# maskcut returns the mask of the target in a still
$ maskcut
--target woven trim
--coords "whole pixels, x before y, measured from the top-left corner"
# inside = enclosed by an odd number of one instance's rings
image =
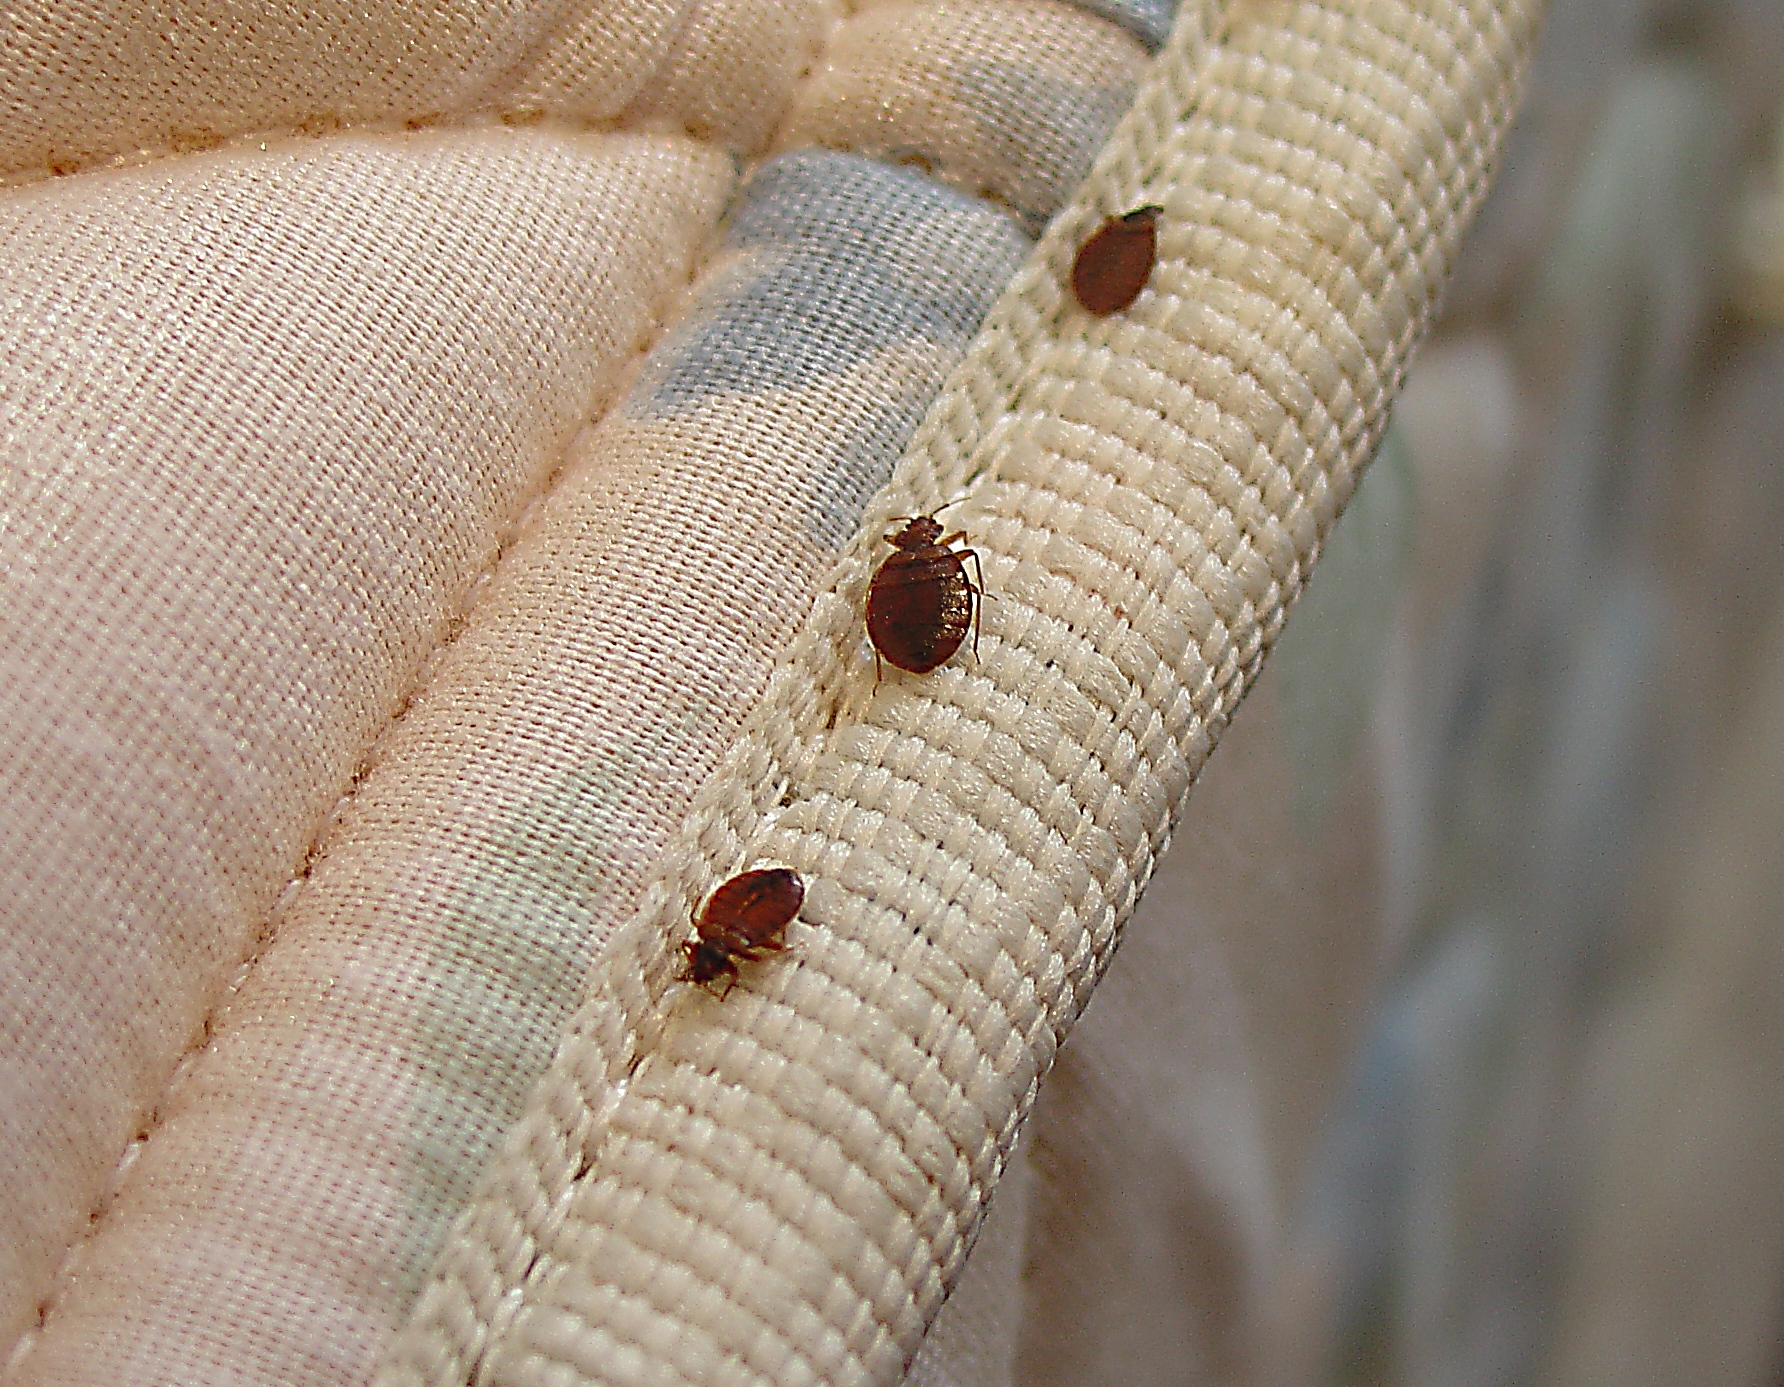
[[[954,1281],[1041,1077],[1103,968],[1205,757],[1248,686],[1375,443],[1510,119],[1541,5],[1538,0],[1246,5],[1214,44],[1207,12],[1186,13],[1096,170],[1013,283],[904,458],[626,930],[614,942],[548,1076],[454,1233],[379,1381],[394,1384],[625,1382],[896,1383]],[[860,618],[862,594],[891,516],[927,511],[965,489],[949,522],[970,532],[988,579],[982,657],[877,685]],[[805,874],[809,892],[786,959],[756,968],[725,1002],[673,983],[673,948],[700,899],[736,869],[785,862]],[[1150,290],[1125,314],[1091,322],[1060,293],[1074,248],[1102,216],[1147,201],[1165,206]]]

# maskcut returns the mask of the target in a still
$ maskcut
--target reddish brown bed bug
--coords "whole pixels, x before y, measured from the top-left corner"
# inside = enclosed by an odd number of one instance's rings
[[[866,602],[866,626],[875,651],[877,677],[883,674],[881,658],[910,673],[928,673],[949,659],[963,642],[969,625],[973,628],[975,656],[978,648],[978,614],[983,595],[983,574],[977,553],[969,547],[950,547],[966,538],[964,530],[943,537],[942,524],[932,515],[898,518],[903,527],[883,537],[896,550],[880,564],[869,585]],[[964,560],[972,560],[979,581],[968,576]]]
[[[1163,208],[1147,204],[1119,216],[1109,218],[1081,245],[1071,271],[1071,289],[1078,302],[1091,314],[1102,317],[1124,310],[1136,300],[1151,274],[1156,256],[1158,219]]]
[[[738,963],[757,960],[785,948],[784,933],[803,903],[804,885],[800,875],[787,867],[753,869],[732,877],[712,892],[695,923],[696,936],[683,944],[687,960],[677,980],[691,982],[713,993],[716,980],[725,979],[725,991],[713,994],[723,999],[738,980]]]

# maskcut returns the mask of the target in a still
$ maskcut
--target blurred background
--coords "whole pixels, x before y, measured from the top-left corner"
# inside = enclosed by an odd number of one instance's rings
[[[1340,1384],[1767,1383],[1784,1381],[1784,628],[1784,3],[1773,0],[1554,0],[1528,101],[1435,332],[1419,356],[1388,442],[1408,460],[1421,519],[1414,599],[1401,612],[1379,694],[1376,734],[1386,769],[1388,916],[1399,947],[1313,1161],[1270,1312],[1274,1381]]]

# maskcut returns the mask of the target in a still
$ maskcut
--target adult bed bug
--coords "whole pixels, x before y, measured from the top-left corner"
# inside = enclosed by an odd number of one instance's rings
[[[1083,243],[1075,258],[1071,274],[1071,289],[1080,304],[1092,314],[1103,318],[1131,306],[1144,287],[1152,271],[1156,255],[1157,237],[1156,222],[1163,208],[1147,204],[1119,216],[1109,218]]]
[[[754,869],[732,877],[713,891],[695,923],[696,935],[682,945],[687,959],[678,980],[691,982],[713,992],[712,984],[722,977],[727,980],[724,992],[714,994],[722,999],[737,982],[739,962],[758,960],[785,947],[785,929],[801,908],[805,884],[797,873],[784,867]]]
[[[909,673],[928,673],[949,659],[962,643],[969,625],[973,626],[975,655],[978,636],[977,614],[983,597],[983,573],[975,550],[950,547],[966,538],[964,531],[942,537],[943,525],[932,515],[901,518],[904,527],[883,537],[896,551],[881,563],[869,585],[866,602],[866,625],[876,656],[876,676],[881,675],[880,657]],[[965,559],[971,559],[979,575],[976,583],[966,574]]]

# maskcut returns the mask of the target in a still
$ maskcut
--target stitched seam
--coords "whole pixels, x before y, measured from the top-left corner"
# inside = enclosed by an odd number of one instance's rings
[[[216,136],[171,137],[156,144],[117,151],[80,154],[39,164],[0,168],[0,195],[87,173],[149,166],[162,160],[276,141],[322,140],[342,135],[392,135],[427,130],[473,130],[494,125],[534,125],[542,117],[586,133],[663,132],[660,122],[639,123],[631,113],[634,102],[612,117],[586,120],[544,113],[522,103],[515,93],[558,39],[587,12],[572,1],[540,26],[507,68],[489,78],[481,88],[486,104],[470,104],[449,115],[424,110],[349,120],[319,107],[286,123],[255,127]],[[689,0],[663,49],[663,62],[673,57],[700,0]],[[645,91],[661,69],[661,61],[641,87]],[[684,133],[707,144],[712,141],[685,128]],[[177,123],[181,116],[169,111],[164,119]]]
[[[634,964],[645,985],[625,1000],[633,1056],[607,1066],[634,1072],[640,1060],[636,1047],[662,1019],[665,901],[698,894],[696,880],[721,874],[727,859],[739,860],[776,841],[796,816],[774,806],[796,780],[808,794],[829,741],[819,722],[834,728],[852,697],[848,673],[853,643],[837,628],[843,612],[854,612],[868,570],[864,545],[839,563],[833,583],[815,602],[812,616],[757,705],[778,715],[778,721],[750,722],[744,746],[711,777],[728,785],[731,797],[702,796],[691,811],[679,842],[665,855],[665,880],[655,900],[647,894],[635,918],[650,930],[615,952],[612,975],[598,985],[617,990]],[[913,494],[945,498],[944,484],[978,460],[975,477],[995,463],[993,441],[1023,393],[1012,388],[1018,372],[1033,364],[1034,343],[1021,349],[1011,322],[1025,325],[1044,346],[1059,297],[1048,272],[1031,261],[1030,272],[1016,277],[1003,317],[986,327],[957,374],[969,383],[933,412],[906,454],[926,452],[930,470],[904,466],[864,518],[861,534],[875,536],[893,511],[909,512]],[[1271,583],[1237,647],[1196,679],[1186,740],[1205,748],[1230,715],[1281,622],[1285,606],[1317,552],[1317,539],[1287,565],[1288,579]],[[1038,1067],[1002,1127],[1006,1134],[1016,1130],[1051,1052],[1033,1021],[1015,1036],[1032,1046]],[[1080,905],[1092,905],[1105,884],[1121,888],[1110,894],[1131,901],[1132,883],[1149,873],[1153,859],[1143,855],[1137,863],[1110,863],[1111,881],[1090,883]],[[1181,801],[1198,758],[1191,756],[1183,767],[1164,767],[1165,821]],[[1148,164],[1149,159],[1126,147],[1101,160],[1091,183],[1105,188],[1119,166]],[[1090,914],[1109,917],[1100,932],[1094,919],[1083,925],[1088,947],[1104,958],[1114,933],[1112,908],[1106,903]],[[1294,479],[1262,442],[1252,441],[1277,484]],[[1055,231],[1069,237],[1093,214],[1080,206],[1056,222]],[[1189,85],[1210,76],[1206,65],[1184,72],[1167,69],[1166,81]],[[1310,487],[1347,489],[1349,477],[1302,473]],[[936,1250],[946,1278],[964,1255],[963,1243]],[[1415,308],[1399,340],[1410,340],[1428,319],[1428,302]],[[1352,400],[1348,413],[1363,439],[1375,428]],[[1146,150],[1148,109],[1134,117],[1134,143]],[[600,1037],[571,1036],[568,1046],[606,1053]],[[1446,236],[1456,231],[1455,206],[1441,205]],[[1414,285],[1422,267],[1412,267],[1390,282]],[[1002,1163],[1000,1147],[981,1156],[992,1170]],[[1243,418],[1221,410],[1222,427],[1239,427]],[[672,881],[666,869],[685,858],[686,871]],[[1149,162],[1159,163],[1163,145],[1154,139]],[[720,1019],[742,1026],[747,1019],[738,1013]],[[582,1321],[591,1332],[606,1334],[599,1322]],[[1389,216],[1401,209],[1383,199]]]
[[[494,542],[484,564],[465,573],[455,607],[438,618],[436,641],[416,659],[409,681],[390,699],[391,714],[366,743],[344,790],[317,820],[299,857],[298,866],[248,937],[248,949],[228,971],[228,978],[207,1007],[191,1041],[170,1066],[157,1095],[111,1165],[112,1174],[85,1223],[63,1251],[39,1301],[35,1323],[27,1325],[0,1366],[0,1385],[12,1380],[56,1316],[80,1260],[105,1224],[134,1166],[186,1082],[194,1062],[211,1044],[219,1017],[279,937],[278,922],[288,916],[329,849],[326,840],[383,760],[392,737],[435,681],[443,656],[472,626],[474,617],[504,560],[534,532],[541,512],[566,483],[570,453],[583,431],[615,410],[648,354],[683,320],[667,311],[687,306],[687,293],[723,245],[723,210],[717,224],[690,256],[687,277],[670,283],[644,319],[653,328],[627,352],[618,356],[593,411],[563,429],[556,463],[542,469],[536,482],[512,501],[507,517],[494,527]],[[554,122],[579,131],[601,127]],[[762,153],[748,166],[753,169],[770,155]]]

